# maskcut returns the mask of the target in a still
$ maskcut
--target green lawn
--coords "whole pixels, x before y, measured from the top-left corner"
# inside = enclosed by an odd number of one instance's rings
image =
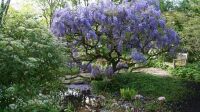
[[[120,89],[125,88],[133,89],[139,93],[137,94],[140,94],[147,98],[151,98],[151,99],[155,100],[159,97],[162,96],[166,97],[167,104],[167,108],[171,109],[176,112],[200,112],[200,106],[199,108],[200,102],[200,83],[193,81],[189,81],[172,77],[164,77],[154,76],[150,74],[138,73],[122,73],[124,74],[119,74],[115,76],[110,80],[101,80],[92,81],[92,84],[91,82],[93,92],[97,94],[101,94],[106,96],[106,99],[111,100],[114,98],[117,99],[121,98],[120,93]]]
[[[129,88],[134,89],[140,94],[146,97],[152,98],[156,98],[161,96],[165,96],[168,102],[169,101],[179,101],[185,99],[188,95],[192,95],[194,93],[191,87],[187,87],[189,82],[179,79],[175,79],[170,77],[163,77],[153,76],[149,74],[139,73],[128,73],[124,74],[119,74],[114,77],[111,81],[100,80],[100,81],[92,81],[93,91],[97,93],[106,92],[114,94],[115,93],[120,91],[120,88]]]

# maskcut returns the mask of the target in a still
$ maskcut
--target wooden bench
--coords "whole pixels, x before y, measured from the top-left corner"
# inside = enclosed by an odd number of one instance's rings
[[[174,68],[178,66],[186,66],[188,57],[188,53],[179,53],[178,52],[177,57],[176,59],[173,59],[173,66]]]

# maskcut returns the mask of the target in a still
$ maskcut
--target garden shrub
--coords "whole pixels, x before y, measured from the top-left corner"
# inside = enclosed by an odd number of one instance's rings
[[[191,80],[200,81],[200,63],[198,62],[196,63],[188,64],[187,66],[183,67],[178,67],[174,69],[170,69],[170,71],[174,76],[179,77],[185,79]]]
[[[166,57],[161,56],[159,57],[156,58],[158,59],[153,59],[149,61],[148,66],[148,67],[152,67],[164,69],[167,69],[168,67],[165,63],[165,59],[164,58]]]
[[[54,40],[48,30],[43,27],[40,23],[41,22],[34,19],[34,15],[28,14],[23,15],[23,14],[15,12],[8,16],[4,29],[2,29],[0,37],[0,72],[1,70],[0,79],[0,108],[4,109],[8,109],[10,104],[17,105],[19,108],[18,101],[20,99],[22,99],[23,104],[30,100],[34,99],[36,97],[40,94],[48,95],[52,95],[54,92],[58,92],[61,88],[61,82],[58,78],[65,74],[66,69],[65,64],[67,60],[66,55],[65,48]],[[32,105],[37,107],[44,106],[40,105]],[[53,98],[55,102],[55,97],[50,97],[49,99]],[[29,105],[31,106],[26,108],[30,108],[33,106]]]

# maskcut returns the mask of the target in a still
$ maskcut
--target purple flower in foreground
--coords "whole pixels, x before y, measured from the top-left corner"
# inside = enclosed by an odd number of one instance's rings
[[[51,26],[58,28],[56,29],[52,29],[52,31],[55,35],[59,37],[63,37],[66,33],[66,28],[63,22],[56,22]]]
[[[159,24],[161,28],[164,28],[166,23],[162,18],[160,21],[159,19]]]
[[[91,87],[87,84],[72,84],[68,86],[69,89],[73,89],[83,91],[90,90]]]
[[[117,65],[117,69],[126,68],[128,68],[128,65],[125,63],[119,62]]]
[[[108,67],[107,67],[105,71],[106,75],[111,76],[112,76],[114,72],[112,67],[110,66]]]
[[[91,72],[92,70],[92,65],[90,63],[87,67],[88,72]]]
[[[141,63],[146,61],[146,59],[143,54],[137,51],[133,51],[131,55],[132,59],[137,62]]]
[[[93,66],[91,72],[91,74],[95,77],[99,75],[100,75],[100,71],[99,67],[95,66]]]
[[[122,53],[123,49],[123,41],[119,41],[117,45],[117,51],[120,53]]]

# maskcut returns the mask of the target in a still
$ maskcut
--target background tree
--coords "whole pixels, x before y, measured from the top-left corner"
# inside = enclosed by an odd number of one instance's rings
[[[123,68],[128,68],[133,66],[137,63],[143,63],[149,59],[153,56],[169,51],[171,49],[176,47],[179,42],[179,39],[176,33],[172,29],[168,29],[165,25],[165,21],[162,17],[159,9],[155,8],[155,2],[149,1],[138,1],[136,2],[125,2],[122,4],[116,4],[112,2],[102,2],[95,5],[90,5],[84,8],[79,7],[76,9],[65,8],[56,12],[53,21],[51,29],[54,34],[58,37],[62,37],[61,40],[65,41],[67,46],[70,50],[71,56],[75,62],[80,62],[82,63],[87,62],[86,66],[88,67],[90,72],[91,72],[95,75],[105,70],[109,74],[113,73]],[[90,63],[98,63],[99,59],[105,60],[106,64],[106,68],[101,68],[98,66],[94,66]]]
[[[39,5],[41,7],[43,16],[45,19],[47,25],[49,28],[52,22],[52,18],[53,14],[57,8],[58,9],[59,9],[64,7],[68,1],[69,0],[37,0],[37,2]]]
[[[174,3],[172,1],[166,0],[159,0],[160,2],[160,8],[162,12],[173,10],[175,7]]]
[[[11,0],[8,0],[4,1],[6,0],[1,0],[0,3],[1,3],[0,10],[0,28],[3,26],[4,18],[6,15],[9,8],[9,7]]]
[[[165,12],[164,14],[167,20],[167,24],[169,27],[173,27],[179,34],[181,38],[182,39],[180,48],[180,52],[188,52],[189,54],[189,61],[191,62],[195,62],[200,60],[200,48],[199,44],[200,40],[199,36],[200,32],[199,33],[200,24],[199,26],[200,14],[200,6],[199,8],[200,1],[196,0],[192,0],[188,1],[189,0],[183,0],[177,8],[172,11],[168,12]]]

